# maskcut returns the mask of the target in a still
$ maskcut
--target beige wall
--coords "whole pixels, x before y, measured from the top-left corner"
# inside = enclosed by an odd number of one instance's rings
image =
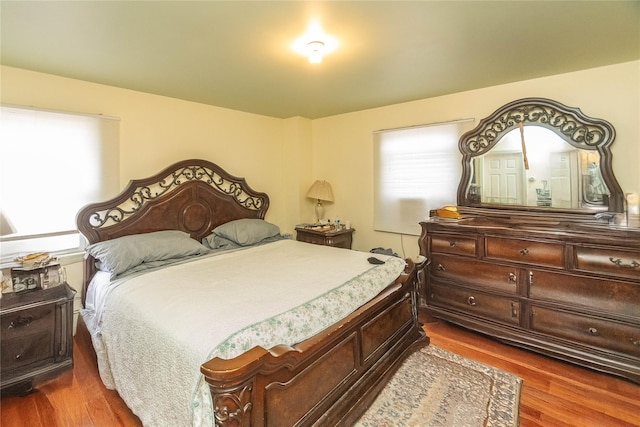
[[[472,117],[478,120],[488,115],[505,103],[524,97],[547,97],[571,106],[579,106],[586,115],[607,119],[617,129],[617,139],[613,147],[615,170],[624,192],[640,192],[640,60],[611,66],[509,84],[313,120],[297,117],[284,120],[49,75],[4,66],[0,69],[1,101],[6,104],[29,105],[49,109],[110,115],[121,118],[120,152],[121,166],[119,174],[121,187],[131,179],[145,177],[175,161],[195,157],[205,158],[221,165],[231,174],[244,177],[253,188],[270,194],[271,204],[267,219],[279,225],[283,232],[292,232],[294,224],[313,220],[313,201],[303,197],[314,179],[327,179],[332,185],[336,202],[326,205],[326,216],[351,221],[356,230],[353,248],[366,251],[377,246],[389,247],[408,257],[418,253],[417,238],[373,231],[372,134],[374,130]],[[69,281],[78,288],[81,270],[73,266]]]
[[[284,148],[284,131],[288,124],[283,120],[159,96],[2,66],[1,71],[1,101],[5,104],[25,105],[57,110],[86,113],[104,114],[120,118],[120,186],[124,187],[129,180],[148,176],[176,161],[191,158],[204,158],[220,165],[233,175],[244,177],[256,190],[268,193],[271,198],[271,208],[268,215],[271,220],[278,223],[283,221],[285,192],[283,186],[285,160],[283,156]]]
[[[295,198],[300,192],[300,182],[309,182],[311,172],[308,166],[310,151],[310,120],[299,118],[284,120],[190,102],[14,68],[2,66],[0,70],[1,103],[73,112],[103,114],[120,118],[120,188],[124,187],[129,180],[148,176],[176,161],[191,158],[204,158],[218,164],[234,175],[245,178],[254,189],[269,194],[271,203],[266,219],[281,226],[284,232],[292,232],[294,225],[299,221],[300,201]],[[82,280],[82,264],[77,262],[66,266],[70,284],[80,291]],[[304,158],[308,165],[299,165],[299,158]],[[70,162],[83,160],[70,158]]]
[[[332,185],[336,202],[326,206],[326,217],[333,218],[337,216],[343,220],[350,219],[356,231],[354,237],[354,249],[365,250],[380,246],[389,247],[406,256],[413,256],[418,253],[417,238],[373,231],[373,204],[372,171],[373,165],[372,132],[376,130],[451,120],[461,118],[475,118],[477,122],[508,102],[525,97],[542,97],[554,99],[569,106],[578,107],[587,115],[610,121],[616,129],[617,137],[612,148],[614,169],[623,191],[640,193],[640,60],[627,63],[508,84],[471,91],[314,120],[312,132],[313,141],[312,168],[314,177],[328,180]],[[308,205],[302,219],[312,219],[312,204]]]

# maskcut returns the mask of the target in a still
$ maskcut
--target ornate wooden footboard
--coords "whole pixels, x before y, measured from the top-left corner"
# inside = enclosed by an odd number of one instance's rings
[[[216,426],[318,426],[351,425],[366,409],[406,356],[420,346],[429,343],[417,320],[417,285],[415,265],[409,260],[405,273],[375,298],[339,323],[304,341],[293,347],[277,346],[269,350],[257,347],[231,360],[215,358],[200,366],[210,388],[213,404]]]

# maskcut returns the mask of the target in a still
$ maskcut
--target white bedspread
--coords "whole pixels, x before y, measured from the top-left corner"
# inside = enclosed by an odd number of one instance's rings
[[[208,389],[199,370],[200,365],[215,356],[231,358],[257,345],[269,348],[278,344],[292,345],[309,337],[341,319],[372,298],[394,280],[404,268],[404,261],[398,258],[376,255],[388,262],[379,266],[370,265],[366,260],[372,254],[285,240],[264,245],[210,256],[108,283],[106,288],[87,294],[87,308],[81,313],[90,330],[98,358],[100,374],[107,387],[116,389],[130,408],[148,426],[194,426],[213,425],[211,403]]]

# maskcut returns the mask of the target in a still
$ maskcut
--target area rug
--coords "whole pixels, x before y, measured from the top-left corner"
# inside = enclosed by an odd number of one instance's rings
[[[367,411],[354,426],[361,427],[416,427],[439,426],[464,427],[511,427],[518,426],[518,412],[522,380],[514,375],[455,354],[431,345],[412,353],[404,362]]]

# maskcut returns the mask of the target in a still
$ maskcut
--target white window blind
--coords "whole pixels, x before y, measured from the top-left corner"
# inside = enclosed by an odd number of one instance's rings
[[[429,210],[438,208],[445,205],[455,205],[457,189],[461,174],[461,154],[458,148],[458,140],[463,133],[471,128],[473,119],[374,132],[374,230],[414,235],[419,235],[421,231],[419,222],[427,219]]]
[[[2,106],[0,114],[0,155],[1,163],[0,202],[2,225],[0,240],[0,249],[3,258],[10,254],[41,251],[55,251],[80,247],[81,241],[75,225],[75,215],[83,205],[116,195],[119,188],[119,119],[95,115],[83,115],[11,106]]]

